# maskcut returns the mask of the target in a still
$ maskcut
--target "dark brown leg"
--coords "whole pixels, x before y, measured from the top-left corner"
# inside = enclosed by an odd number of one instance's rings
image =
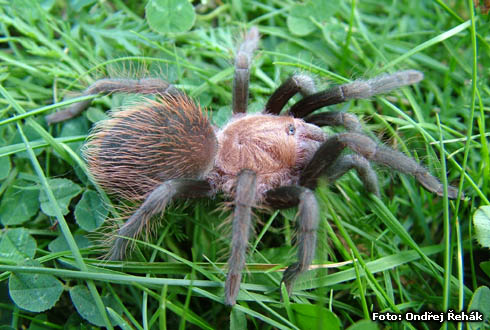
[[[353,114],[348,113],[344,112],[322,112],[322,113],[310,115],[304,118],[303,118],[305,122],[317,125],[318,126],[341,126],[345,127],[348,131],[361,132],[362,130],[362,126],[358,118]]]
[[[163,213],[167,205],[175,198],[188,197],[203,197],[209,195],[211,191],[211,187],[207,181],[192,179],[174,179],[162,183],[151,192],[143,203],[138,209],[124,224],[119,230],[108,255],[108,260],[122,260],[126,254],[128,246],[132,243],[123,237],[135,238],[145,229],[148,233],[150,226],[150,221],[153,216],[159,213]]]
[[[293,96],[299,92],[304,97],[312,94],[316,92],[315,84],[312,78],[306,75],[298,74],[299,75],[294,75],[289,78],[278,88],[275,91],[271,96],[268,101],[263,112],[264,113],[268,113],[278,115],[282,110],[285,105]]]
[[[253,53],[258,46],[259,36],[259,32],[257,28],[253,27],[249,31],[245,37],[245,39],[242,44],[238,48],[235,60],[235,70],[233,84],[232,105],[233,113],[246,113],[248,102],[250,71],[250,66],[252,61]]]
[[[394,169],[400,172],[414,176],[426,189],[441,196],[443,192],[443,188],[439,180],[430,174],[428,170],[413,159],[399,152],[385,146],[379,145],[367,136],[357,133],[346,132],[332,136],[325,141],[315,154],[302,173],[300,179],[300,184],[313,189],[316,187],[318,178],[323,175],[328,174],[328,171],[336,171],[336,168],[330,168],[340,155],[343,150],[348,147],[353,151],[367,159]],[[449,198],[453,199],[457,197],[457,189],[453,187],[448,187]]]
[[[334,182],[350,170],[354,168],[357,172],[363,184],[367,191],[374,194],[379,197],[380,195],[378,181],[376,173],[372,168],[368,160],[360,155],[356,154],[350,154],[348,155],[340,156],[326,171],[326,175],[328,182],[332,183]]]
[[[301,273],[308,269],[314,257],[316,245],[316,236],[319,219],[319,208],[318,203],[314,194],[310,189],[298,186],[283,186],[266,192],[266,202],[270,205],[277,208],[286,208],[298,205],[297,224],[298,229],[297,233],[298,255],[298,261],[287,268],[283,275],[282,282],[284,282],[289,294],[291,292],[294,282]]]
[[[313,94],[302,99],[290,108],[289,113],[295,117],[302,118],[316,110],[323,107],[344,102],[351,99],[357,99],[368,98],[378,94],[385,93],[400,87],[416,83],[423,79],[423,74],[415,70],[408,70],[386,75],[381,75],[372,79],[355,81],[351,83],[338,86]]]
[[[237,181],[234,214],[232,228],[232,239],[231,254],[228,263],[228,273],[225,285],[225,304],[231,306],[235,305],[237,296],[239,292],[240,285],[243,268],[245,267],[247,246],[248,247],[249,236],[252,226],[251,217],[252,219],[252,206],[254,205],[256,196],[256,175],[253,171],[247,170],[243,170],[238,176]]]
[[[172,85],[160,79],[152,78],[146,78],[142,79],[102,79],[98,80],[84,91],[82,95],[84,96],[100,94],[121,93],[159,94],[164,95],[168,94],[175,95],[182,93]],[[66,109],[52,114],[45,117],[48,124],[52,124],[73,118],[82,112],[91,104],[92,100],[86,100],[72,105]]]

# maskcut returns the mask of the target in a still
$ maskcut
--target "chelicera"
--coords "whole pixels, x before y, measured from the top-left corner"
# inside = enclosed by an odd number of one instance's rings
[[[120,228],[109,252],[109,259],[122,260],[128,251],[130,241],[123,237],[135,238],[143,231],[148,231],[152,217],[162,213],[171,201],[180,198],[211,196],[221,191],[234,202],[231,254],[228,263],[229,269],[225,285],[225,304],[234,306],[238,294],[252,222],[252,209],[262,204],[272,208],[286,208],[298,206],[297,223],[298,260],[287,268],[282,279],[289,292],[297,276],[309,268],[314,255],[319,214],[319,205],[313,192],[321,176],[331,183],[352,169],[356,170],[367,191],[379,196],[377,177],[369,162],[375,162],[413,176],[428,190],[442,196],[443,186],[426,168],[402,153],[378,144],[362,132],[362,127],[356,116],[342,112],[323,112],[312,114],[315,110],[352,99],[366,98],[404,86],[416,83],[423,79],[423,74],[414,70],[403,71],[354,82],[317,92],[313,81],[310,77],[300,74],[291,76],[271,96],[261,114],[247,114],[248,89],[252,56],[260,41],[257,28],[252,28],[237,49],[233,90],[232,119],[221,128],[213,127],[201,110],[190,98],[170,84],[160,79],[103,79],[97,81],[85,91],[85,95],[114,92],[156,94],[157,99],[113,113],[107,120],[98,123],[88,142],[85,154],[90,171],[97,183],[116,197],[137,203],[139,207]],[[91,101],[85,101],[47,117],[49,123],[59,122],[75,116],[88,106]],[[345,132],[329,136],[322,130],[321,126],[344,126]],[[304,97],[283,114],[282,109],[297,92]],[[458,190],[449,186],[449,198],[456,198]],[[343,154],[344,149],[350,149],[353,153]]]

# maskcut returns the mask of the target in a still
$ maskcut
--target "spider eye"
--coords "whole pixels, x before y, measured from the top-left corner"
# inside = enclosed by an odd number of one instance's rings
[[[294,135],[295,133],[295,126],[293,124],[289,124],[288,128],[287,129],[287,134],[290,135]]]

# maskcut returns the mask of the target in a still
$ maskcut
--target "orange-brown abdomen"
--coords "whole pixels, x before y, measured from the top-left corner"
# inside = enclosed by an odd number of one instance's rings
[[[90,171],[98,183],[109,192],[129,200],[140,201],[159,184],[167,180],[177,178],[204,178],[214,164],[214,158],[217,151],[217,140],[213,129],[208,120],[199,107],[184,95],[174,96],[166,96],[156,101],[148,100],[144,105],[130,108],[112,114],[110,118],[97,124],[95,131],[91,136],[86,148],[85,153]]]

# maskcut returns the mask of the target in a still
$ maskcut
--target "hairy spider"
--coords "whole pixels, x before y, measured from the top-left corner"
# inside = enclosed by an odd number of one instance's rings
[[[111,114],[108,119],[97,124],[94,133],[90,136],[85,153],[90,171],[97,182],[110,193],[140,205],[119,230],[109,253],[110,259],[117,260],[124,258],[130,241],[123,237],[135,238],[143,230],[148,230],[150,221],[154,215],[162,213],[169,202],[177,198],[211,196],[219,192],[234,200],[231,255],[228,262],[229,269],[225,285],[225,304],[235,305],[246,257],[246,251],[251,228],[252,207],[264,204],[276,209],[298,206],[298,261],[287,268],[282,279],[289,292],[296,278],[310,266],[314,255],[319,214],[319,208],[313,190],[321,176],[333,182],[350,170],[355,169],[367,190],[379,196],[377,177],[370,165],[372,161],[413,176],[429,191],[442,196],[443,186],[426,168],[402,153],[378,144],[362,132],[361,124],[355,115],[342,112],[326,112],[312,114],[316,109],[354,99],[367,98],[399,87],[416,83],[423,79],[423,74],[414,70],[402,71],[365,80],[361,80],[316,92],[312,78],[302,74],[292,75],[272,94],[261,114],[246,114],[251,60],[259,40],[258,29],[252,28],[237,49],[233,87],[233,117],[223,128],[212,127],[200,108],[175,87],[159,79],[101,79],[85,90],[84,95],[115,92],[157,94],[158,99]],[[55,123],[75,116],[88,106],[91,101],[85,101],[47,117],[48,123]],[[322,130],[321,126],[345,126],[346,132],[329,136]],[[279,115],[284,106],[298,92],[304,97],[289,109],[285,115]],[[449,186],[449,198],[456,198],[457,190]],[[354,153],[342,154],[347,147]]]

